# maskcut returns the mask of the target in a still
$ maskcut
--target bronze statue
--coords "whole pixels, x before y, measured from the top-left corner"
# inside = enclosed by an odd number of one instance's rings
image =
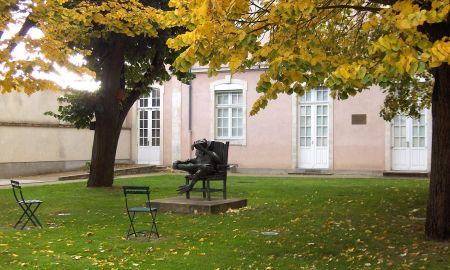
[[[180,186],[177,190],[179,194],[187,192],[191,190],[194,186],[196,182],[204,177],[217,173],[217,164],[221,163],[220,157],[213,151],[211,151],[210,143],[205,139],[194,141],[191,147],[192,150],[196,149],[195,158],[182,161],[175,161],[173,164],[173,169],[176,169],[186,171],[190,174],[185,177],[190,180],[191,180],[190,184]]]

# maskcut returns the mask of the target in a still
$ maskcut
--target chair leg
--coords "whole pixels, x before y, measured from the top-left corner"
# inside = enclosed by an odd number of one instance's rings
[[[210,182],[209,180],[205,181],[207,182],[207,200],[210,201],[211,201],[211,193]]]
[[[127,232],[127,236],[126,239],[129,239],[129,236],[134,235],[136,238],[138,233],[143,233],[147,230],[136,231],[134,224],[135,219],[136,215],[136,212],[132,212],[132,214],[131,215],[129,211],[128,213],[130,224]],[[150,233],[149,237],[151,237],[151,234],[154,233],[159,239],[159,233],[157,227],[156,220],[156,216],[157,212],[155,211],[150,211],[151,225]]]
[[[14,226],[15,229],[22,221],[24,221],[22,226],[20,229],[23,230],[30,220],[32,223],[35,227],[40,226],[42,229],[43,227],[39,220],[36,216],[35,213],[39,207],[41,203],[36,204],[36,205],[33,209],[33,203],[26,203],[22,204],[19,204],[23,211],[23,213],[19,219]],[[25,216],[28,217],[24,220]]]
[[[43,227],[41,223],[35,214],[35,213],[37,209],[40,205],[40,204],[34,209],[33,214],[33,216],[37,224],[38,224],[42,229]]]
[[[150,211],[150,213],[152,221],[152,226],[150,232],[150,237],[152,233],[155,233],[159,239],[159,234],[156,223],[156,218],[157,212],[155,211]]]
[[[227,198],[227,189],[226,180],[223,180],[223,199],[226,200]]]
[[[20,224],[22,221],[22,220],[27,213],[25,208],[21,205],[19,204],[21,208],[23,211],[22,215],[20,217],[14,226],[15,229],[19,223]]]
[[[134,214],[130,215],[130,212],[127,211],[127,212],[129,219],[130,223],[127,234],[127,238],[128,240],[129,236],[134,234],[136,238],[137,234],[134,226],[134,221],[136,212],[131,212]],[[132,232],[132,233],[129,232],[133,231]]]
[[[204,200],[206,197],[206,193],[208,192],[206,188],[207,188],[206,185],[205,180],[202,180],[202,185],[203,193],[202,191],[203,197]]]
[[[186,194],[186,199],[190,199],[190,191],[187,191]],[[189,179],[188,181],[187,177],[185,183],[186,181],[186,185],[190,184],[189,183]]]
[[[29,218],[25,223],[22,228],[23,229],[28,222],[30,219],[31,221],[36,228],[39,225],[42,229],[42,226],[40,222],[36,216],[35,213],[38,208],[39,208],[40,204],[39,202],[35,207],[36,208],[32,209],[32,204],[30,204],[28,208],[29,214]]]

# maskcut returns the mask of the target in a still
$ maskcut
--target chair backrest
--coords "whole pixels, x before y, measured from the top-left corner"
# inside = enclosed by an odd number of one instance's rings
[[[126,207],[128,208],[128,196],[131,195],[146,195],[148,204],[150,201],[150,187],[148,186],[122,186],[125,198]]]
[[[224,143],[216,141],[211,141],[211,150],[215,152],[219,157],[221,160],[221,165],[227,165],[228,163],[228,154],[229,142]]]
[[[25,200],[22,193],[22,188],[19,182],[14,180],[10,180],[14,196],[17,202]]]

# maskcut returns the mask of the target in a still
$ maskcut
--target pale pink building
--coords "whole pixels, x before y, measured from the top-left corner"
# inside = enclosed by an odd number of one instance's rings
[[[229,72],[225,70],[215,77],[208,77],[205,69],[197,68],[192,71],[197,75],[190,85],[185,85],[173,79],[161,86],[157,86],[153,96],[141,100],[130,113],[132,119],[136,119],[131,128],[131,160],[137,163],[169,165],[175,160],[190,158],[193,154],[189,148],[193,141],[202,138],[210,140],[230,141],[229,164],[235,164],[238,172],[267,173],[288,173],[317,171],[335,173],[353,173],[380,174],[391,171],[408,172],[428,172],[430,167],[431,131],[431,112],[425,111],[419,120],[399,116],[393,122],[386,122],[378,115],[384,100],[384,95],[379,87],[374,87],[344,101],[331,100],[327,88],[317,89],[301,97],[293,96],[280,96],[255,116],[250,117],[249,112],[258,95],[255,89],[261,71],[256,69],[230,76]]]
[[[284,95],[272,102],[255,116],[250,117],[249,112],[258,95],[255,89],[261,70],[254,69],[231,76],[227,70],[222,70],[217,77],[208,77],[204,68],[194,68],[196,77],[189,86],[174,79],[156,87],[149,97],[141,98],[131,110],[123,126],[116,158],[117,162],[166,165],[170,166],[174,160],[186,159],[193,155],[190,146],[194,140],[205,138],[209,140],[230,141],[229,163],[239,172],[271,174],[305,172],[348,173],[380,174],[391,171],[406,172],[428,172],[430,167],[431,131],[431,113],[425,110],[420,120],[398,116],[393,122],[386,122],[378,115],[384,100],[384,93],[376,86],[344,101],[331,100],[326,88],[315,89],[301,97]],[[76,129],[72,126],[44,115],[45,111],[56,110],[58,105],[57,98],[61,93],[45,91],[28,96],[24,94],[14,93],[2,95],[0,101],[0,178],[54,171],[70,170],[81,167],[90,159],[94,131]]]

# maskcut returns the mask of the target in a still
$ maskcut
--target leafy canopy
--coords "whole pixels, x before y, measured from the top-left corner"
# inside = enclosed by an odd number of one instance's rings
[[[301,94],[323,84],[331,89],[331,95],[336,98],[344,99],[374,84],[379,85],[388,93],[382,115],[389,120],[399,111],[414,115],[431,102],[431,77],[428,71],[445,63],[450,64],[450,41],[448,36],[438,40],[432,40],[421,31],[421,27],[446,21],[450,9],[449,0],[415,1],[350,0],[345,2],[329,0],[262,0],[258,1],[240,0],[171,0],[170,4],[176,9],[168,15],[173,25],[186,27],[189,31],[169,40],[168,45],[176,50],[184,50],[175,62],[176,68],[185,72],[197,62],[201,65],[209,65],[210,74],[214,74],[227,63],[232,72],[260,65],[267,67],[260,78],[257,89],[262,95],[254,104],[251,114],[255,114],[270,101],[282,93]]]
[[[168,39],[182,33],[185,29],[178,27],[168,27],[167,18],[168,0],[107,0],[86,1],[76,0],[20,0],[1,2],[0,9],[0,92],[5,93],[16,90],[30,94],[36,91],[60,88],[55,83],[44,78],[40,74],[54,71],[56,65],[62,66],[77,74],[87,73],[101,80],[109,62],[107,50],[111,36],[119,36],[125,40],[124,66],[122,75],[124,81],[119,90],[110,91],[102,88],[97,93],[69,93],[58,100],[66,105],[59,106],[59,114],[49,112],[48,114],[72,123],[79,128],[88,127],[95,114],[106,111],[101,102],[107,94],[116,96],[124,115],[139,96],[147,94],[151,91],[151,85],[156,82],[161,83],[171,78],[170,72],[183,81],[189,79],[189,74],[176,71],[171,65],[179,53],[167,47],[166,43]],[[82,55],[86,61],[81,65],[71,60],[76,55]],[[37,36],[29,33],[37,29],[41,32]],[[20,49],[27,51],[24,55],[17,55]]]
[[[30,94],[36,91],[50,89],[57,89],[56,84],[36,75],[40,72],[54,71],[56,64],[76,73],[86,73],[94,75],[102,70],[101,63],[101,41],[106,41],[111,34],[118,34],[127,38],[128,44],[126,60],[127,64],[127,74],[130,79],[130,83],[139,81],[144,74],[151,68],[156,69],[151,61],[158,57],[156,51],[163,49],[170,50],[165,47],[166,39],[176,34],[179,29],[167,30],[164,13],[167,8],[167,1],[133,0],[86,1],[76,0],[9,0],[0,2],[0,88],[2,93],[9,92],[14,90],[23,91]],[[80,54],[86,56],[88,61],[83,65],[78,65],[71,61],[71,56]],[[157,81],[166,80],[169,76],[164,69],[156,71],[163,74],[153,75],[153,79]],[[168,52],[163,52],[163,62],[169,64],[173,61],[175,56],[170,58]],[[42,33],[39,37],[29,34],[31,29],[39,29]],[[24,48],[27,53],[23,55],[16,55],[18,47]],[[156,40],[163,40],[158,45]],[[23,28],[15,30],[19,25]],[[9,31],[9,35],[4,34]]]

